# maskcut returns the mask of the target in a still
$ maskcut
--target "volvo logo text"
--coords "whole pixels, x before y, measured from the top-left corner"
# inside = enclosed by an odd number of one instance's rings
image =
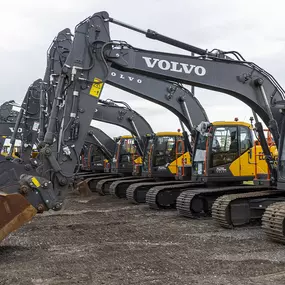
[[[9,127],[10,131],[13,133],[14,132],[14,128],[13,127]],[[23,129],[22,131],[22,128],[18,128],[18,132],[17,130],[18,133],[22,133]]]
[[[156,66],[162,70],[170,70],[170,71],[182,73],[183,72],[187,74],[195,73],[198,76],[203,76],[206,74],[206,70],[203,66],[199,66],[185,63],[181,63],[172,61],[163,60],[155,58],[147,57],[141,57],[145,60],[146,64],[149,68],[153,68]]]
[[[117,74],[116,72],[111,72],[111,76],[116,77],[118,77],[123,80],[127,80],[132,82],[133,81],[139,84],[143,83],[142,82],[142,80],[138,78],[135,78],[131,76],[125,76],[125,75],[121,73]]]

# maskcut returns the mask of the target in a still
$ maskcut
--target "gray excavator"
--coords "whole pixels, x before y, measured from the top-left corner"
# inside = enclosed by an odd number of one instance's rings
[[[277,169],[274,164],[264,136],[261,123],[256,122],[256,126],[263,151],[271,171],[271,186],[255,186],[252,192],[247,191],[253,187],[249,186],[244,190],[247,194],[265,197],[268,204],[284,198],[282,171],[280,164],[282,150],[277,143],[280,135],[282,145],[284,138],[284,132],[281,126],[283,115],[280,111],[284,105],[284,91],[274,78],[255,64],[239,59],[231,59],[224,52],[213,53],[201,50],[158,34],[153,31],[144,32],[148,36],[194,52],[199,57],[148,51],[135,48],[125,42],[112,41],[110,37],[109,23],[113,22],[128,27],[130,26],[113,19],[105,12],[100,12],[86,19],[77,25],[71,50],[64,65],[56,90],[56,99],[50,114],[50,118],[44,140],[45,145],[41,150],[42,167],[38,171],[39,175],[31,175],[23,174],[19,182],[20,186],[11,185],[5,188],[6,193],[1,195],[0,203],[1,217],[5,217],[5,221],[1,225],[1,239],[25,222],[38,212],[50,209],[60,210],[68,188],[74,177],[74,169],[79,167],[78,155],[82,148],[93,115],[94,109],[100,97],[105,83],[121,86],[126,90],[137,95],[143,96],[172,110],[179,116],[188,129],[192,129],[183,114],[187,108],[188,97],[182,92],[183,88],[175,82],[189,84],[221,92],[234,96],[244,102],[253,109],[270,129],[279,151],[279,163]],[[25,200],[30,203],[16,215],[21,218],[16,220],[14,211],[7,212],[7,207],[1,204],[8,204],[13,199]],[[64,102],[62,117],[62,126],[59,136],[55,137],[54,124],[59,114],[58,103]],[[242,188],[238,186],[233,190],[241,194]],[[190,191],[196,190],[202,193],[208,189],[194,189]],[[210,188],[211,194],[220,191]],[[264,187],[269,190],[260,192]],[[126,79],[123,85],[121,77]],[[181,110],[181,105],[187,107]],[[28,211],[30,216],[25,215]]]
[[[90,138],[90,131],[88,131],[88,135],[86,138],[89,142],[92,137],[94,143],[107,155],[107,159],[111,162],[115,159],[119,162],[120,168],[113,164],[111,168],[106,166],[103,174],[102,171],[95,173],[77,173],[76,180],[77,187],[80,192],[85,195],[91,191],[96,191],[96,187],[98,182],[132,178],[131,175],[136,162],[133,155],[142,156],[144,141],[146,134],[150,134],[153,132],[147,121],[139,114],[128,106],[125,106],[125,102],[115,102],[109,99],[104,101],[100,99],[93,116],[93,120],[111,124],[119,126],[125,129],[132,134],[128,136],[119,137],[112,152],[107,150],[103,142],[98,141],[98,139],[93,133]],[[133,147],[135,150],[134,154],[122,149],[121,145],[125,140],[132,141]],[[109,194],[105,191],[105,188],[98,192],[102,195]],[[140,161],[137,162],[139,165]]]
[[[270,185],[262,185],[248,186],[235,186],[229,187],[196,189],[191,183],[188,187],[193,187],[190,192],[195,192],[196,203],[192,202],[192,211],[197,213],[209,210],[207,202],[226,194],[232,195],[221,197],[219,201],[214,202],[215,214],[215,219],[221,223],[233,225],[245,224],[254,219],[260,219],[268,206],[273,204],[266,211],[263,217],[263,226],[269,236],[281,241],[284,233],[280,231],[280,225],[282,213],[277,207],[282,208],[285,203],[272,204],[284,200],[284,182],[282,170],[282,152],[283,148],[278,145],[284,143],[283,117],[284,101],[284,91],[273,76],[255,64],[247,61],[237,52],[225,52],[218,50],[210,52],[172,39],[159,34],[152,30],[144,31],[121,22],[109,17],[107,11],[95,14],[86,21],[97,21],[96,23],[101,29],[96,41],[101,40],[100,56],[96,61],[97,65],[96,76],[102,85],[107,79],[108,74],[116,67],[125,72],[132,72],[139,76],[148,76],[152,78],[169,80],[192,85],[203,88],[225,93],[235,97],[245,103],[260,117],[270,130],[279,152],[279,160],[277,166],[270,152],[261,123],[255,115],[255,126],[259,136],[260,143],[270,171]],[[152,51],[135,48],[124,41],[111,41],[108,23],[114,23],[144,34],[150,38],[158,40],[192,52],[198,56],[190,56]],[[147,198],[155,203],[160,198],[158,189],[152,189]],[[200,164],[204,162],[202,155],[202,160],[196,159],[194,154],[194,163]],[[273,214],[272,209],[278,210],[278,218]],[[211,177],[205,173],[206,179]],[[225,207],[225,200],[229,201]],[[98,66],[101,62],[101,70]]]
[[[100,129],[92,126],[90,126],[82,151],[81,156],[81,170],[90,173],[104,173],[106,168],[106,163],[112,159],[114,155],[115,145],[115,141]]]

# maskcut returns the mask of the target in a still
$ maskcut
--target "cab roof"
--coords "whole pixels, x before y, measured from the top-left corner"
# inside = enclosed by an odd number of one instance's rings
[[[126,139],[130,139],[135,138],[135,136],[129,135],[121,135],[123,136],[119,136],[119,138]]]
[[[154,134],[157,136],[178,136],[182,137],[183,136],[182,133],[178,132],[171,132],[165,131],[167,132],[158,132]]]
[[[217,122],[213,122],[211,123],[215,126],[240,126],[249,127],[247,128],[252,129],[252,125],[250,123],[239,121],[215,121]]]

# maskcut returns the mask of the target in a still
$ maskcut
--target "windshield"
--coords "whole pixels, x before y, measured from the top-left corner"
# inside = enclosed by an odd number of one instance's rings
[[[206,149],[207,136],[204,136],[199,133],[196,135],[198,136],[197,141],[195,152],[194,161],[205,161]]]
[[[154,142],[153,159],[153,165],[156,166],[163,166],[169,163],[170,163],[176,159],[176,152],[175,148],[176,144],[176,136],[164,136],[160,137],[156,137]]]
[[[151,151],[153,144],[153,140],[154,142],[153,138],[149,138],[148,141],[146,149],[144,156],[143,163],[143,169],[144,171],[148,171],[148,167],[150,162]]]
[[[129,139],[124,138],[120,140],[120,144],[121,154],[136,154],[136,149],[137,151],[136,146],[134,140],[134,138],[131,138]]]
[[[215,167],[233,162],[238,156],[239,148],[239,141],[238,137],[237,128],[236,126],[226,126],[224,127],[218,127],[215,129],[211,148],[212,158],[210,161],[210,167]]]

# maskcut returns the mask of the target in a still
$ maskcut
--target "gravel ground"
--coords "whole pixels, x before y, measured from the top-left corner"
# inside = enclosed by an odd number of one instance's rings
[[[268,241],[258,226],[228,230],[217,228],[211,219],[193,220],[177,216],[176,211],[157,211],[151,210],[145,205],[132,205],[125,200],[121,200],[106,196],[102,197],[93,194],[91,198],[83,198],[73,195],[67,199],[65,209],[61,212],[50,212],[35,216],[32,222],[26,225],[11,235],[2,242],[0,248],[0,285],[11,285],[16,284],[23,285],[34,284],[38,285],[81,284],[197,284],[261,284],[285,284],[285,246]]]

